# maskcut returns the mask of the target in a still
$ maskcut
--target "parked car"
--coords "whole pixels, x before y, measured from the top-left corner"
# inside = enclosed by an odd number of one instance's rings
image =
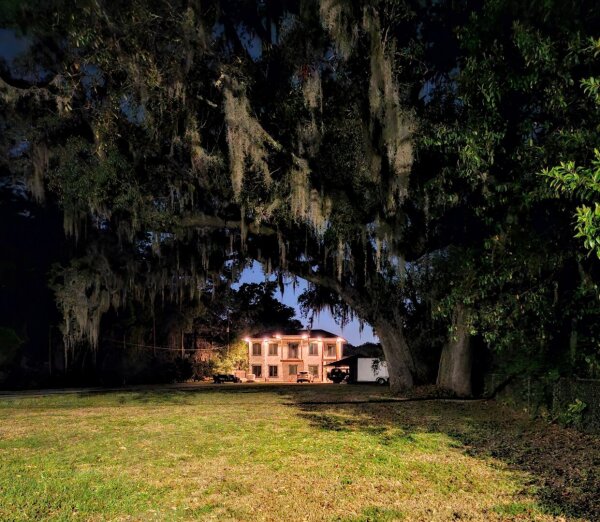
[[[241,379],[238,377],[232,374],[217,374],[213,375],[214,384],[219,384],[229,382],[236,383],[240,383]]]
[[[297,383],[308,382],[310,382],[309,383],[314,381],[314,375],[307,371],[299,371],[297,375]]]
[[[349,373],[346,371],[342,370],[339,368],[333,368],[327,375],[328,379],[329,379],[335,383],[341,383],[348,378]]]

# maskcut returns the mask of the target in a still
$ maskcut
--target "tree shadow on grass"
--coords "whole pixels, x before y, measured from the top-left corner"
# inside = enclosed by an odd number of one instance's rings
[[[570,516],[578,516],[600,521],[600,437],[581,433],[539,420],[535,421],[490,401],[486,402],[433,401],[393,402],[384,388],[369,387],[331,386],[214,385],[180,390],[156,387],[144,389],[75,394],[68,396],[47,397],[45,407],[73,408],[81,406],[98,407],[119,404],[181,405],[196,404],[199,397],[222,397],[225,404],[232,397],[255,393],[258,402],[261,394],[273,394],[300,412],[314,428],[332,432],[360,431],[370,435],[383,445],[393,444],[400,436],[405,442],[419,441],[419,434],[443,434],[451,438],[465,454],[478,458],[494,458],[507,464],[510,469],[527,473],[536,488],[537,503],[548,512]]]
[[[419,434],[441,433],[450,437],[461,451],[476,458],[494,458],[507,464],[510,469],[527,473],[536,488],[536,494],[539,505],[551,513],[600,520],[600,437],[581,433],[539,420],[534,420],[490,401],[486,402],[434,401],[397,402],[390,400],[383,388],[339,386],[214,385],[180,390],[158,388],[125,392],[106,392],[107,401],[118,401],[123,404],[193,404],[195,396],[234,396],[246,394],[276,394],[286,403],[299,409],[311,425],[319,429],[334,432],[359,430],[377,438],[382,445],[393,443],[390,437],[401,437],[408,442]]]
[[[124,388],[118,389],[84,391],[71,395],[79,399],[97,398],[99,401],[106,400],[113,403],[122,404],[193,404],[195,395],[213,396],[254,394],[267,392],[280,391],[274,387],[270,389],[258,386],[248,386],[219,384],[217,385],[207,385],[200,387],[176,388],[162,385]]]
[[[456,447],[472,457],[497,459],[508,465],[509,469],[526,473],[531,478],[538,504],[546,511],[557,515],[581,517],[591,520],[600,520],[600,437],[582,433],[540,420],[532,420],[526,416],[503,407],[493,401],[481,402],[437,401],[399,402],[349,402],[325,404],[303,403],[299,396],[292,403],[301,409],[303,415],[314,427],[329,431],[342,431],[359,430],[380,438],[381,445],[390,444],[390,437],[402,437],[408,440],[418,434],[443,433],[456,442]]]

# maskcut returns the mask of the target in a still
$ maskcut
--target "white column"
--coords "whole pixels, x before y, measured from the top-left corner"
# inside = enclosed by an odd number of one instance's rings
[[[268,368],[267,359],[268,345],[268,341],[263,341],[262,343],[263,359],[263,374],[264,372],[263,378],[265,382],[268,380]]]

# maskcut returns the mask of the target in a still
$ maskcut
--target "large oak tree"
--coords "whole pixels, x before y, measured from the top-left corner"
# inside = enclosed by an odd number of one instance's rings
[[[571,236],[572,204],[553,195],[539,172],[568,157],[588,154],[597,135],[598,106],[586,98],[581,82],[593,78],[597,68],[593,39],[599,16],[592,2],[427,2],[263,1],[181,2],[159,0],[118,5],[111,2],[32,2],[7,11],[8,27],[26,29],[27,50],[14,60],[0,63],[4,147],[12,172],[25,174],[34,197],[61,205],[66,231],[79,241],[79,255],[55,274],[57,298],[65,320],[66,345],[96,344],[105,314],[131,300],[181,302],[231,266],[253,257],[269,269],[304,276],[332,302],[374,325],[391,369],[391,385],[396,391],[428,376],[426,350],[442,350],[437,384],[460,394],[470,394],[471,337],[478,334],[485,344],[528,353],[546,360],[568,339],[575,369],[582,335],[588,343],[581,356],[594,357],[596,324],[580,326],[595,308],[596,264]],[[421,331],[420,342],[407,342],[407,326]],[[432,341],[441,327],[450,329],[445,344]]]

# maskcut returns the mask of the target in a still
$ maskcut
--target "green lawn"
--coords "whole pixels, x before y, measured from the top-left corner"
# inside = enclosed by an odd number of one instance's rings
[[[383,521],[400,520],[538,520],[593,519],[598,514],[596,453],[589,446],[599,440],[554,426],[540,425],[514,415],[492,403],[412,402],[353,402],[386,398],[382,388],[339,386],[270,386],[226,385],[205,387],[194,391],[121,392],[96,395],[62,395],[0,400],[0,521],[35,520],[306,520]],[[563,466],[562,478],[553,484],[554,467]],[[567,468],[580,468],[576,476]]]

